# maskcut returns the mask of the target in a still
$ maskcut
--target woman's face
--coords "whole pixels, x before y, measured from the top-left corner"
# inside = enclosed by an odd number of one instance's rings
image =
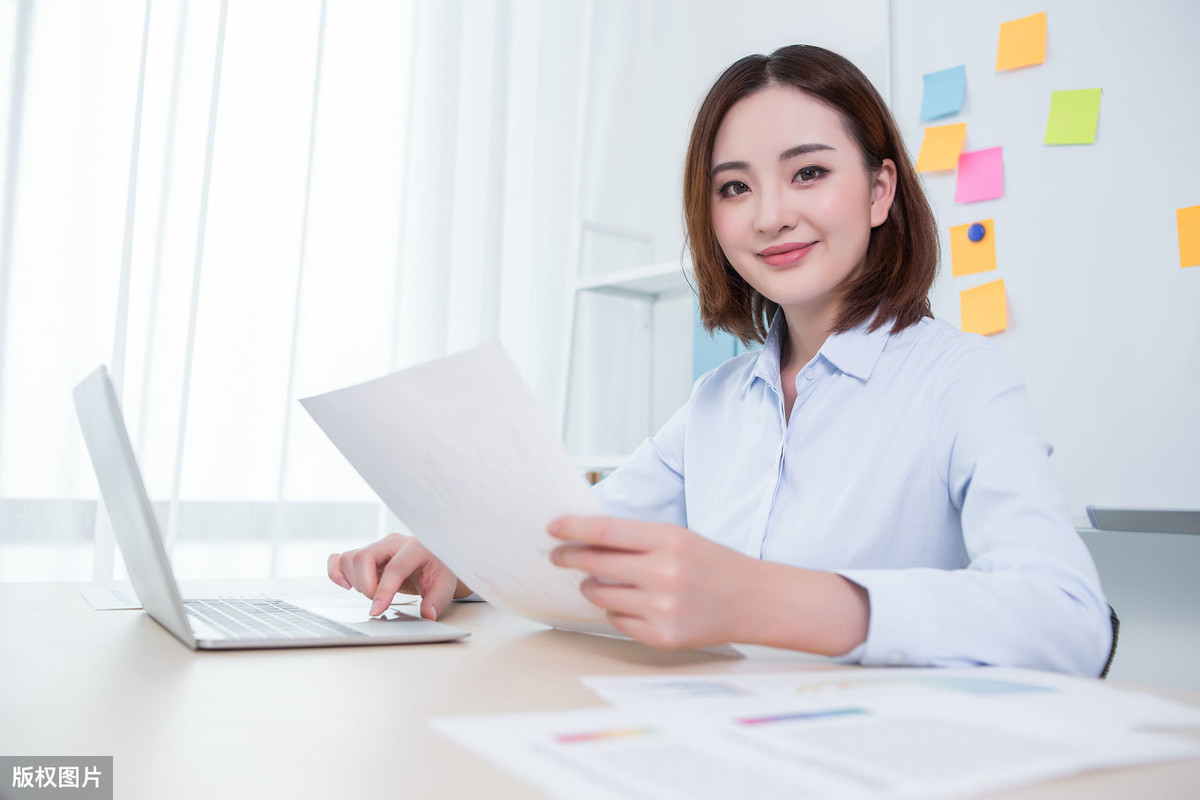
[[[870,230],[885,221],[894,195],[895,165],[890,159],[873,176],[865,170],[861,151],[836,112],[795,87],[772,85],[736,102],[724,117],[714,141],[711,180],[713,225],[719,244],[735,271],[759,293],[783,307],[791,320],[795,312],[831,323],[838,312],[838,289],[864,266]]]

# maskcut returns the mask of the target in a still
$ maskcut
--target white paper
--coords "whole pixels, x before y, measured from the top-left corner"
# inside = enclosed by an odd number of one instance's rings
[[[693,676],[684,675],[585,679],[586,684],[624,700],[618,707],[547,713],[440,718],[431,723],[438,732],[555,796],[593,798],[640,796],[691,798],[825,796],[882,798],[951,797],[990,792],[1090,770],[1200,755],[1200,742],[1145,732],[1136,728],[1162,721],[1149,705],[1130,716],[1129,695],[1094,682],[1019,670],[984,670],[870,670]],[[1087,704],[1094,712],[1079,718],[1071,714]]]
[[[503,348],[496,342],[392,374],[376,380],[302,400],[303,406],[368,484],[420,541],[478,594],[500,608],[551,626],[596,633],[616,634],[597,608],[586,601],[578,591],[584,573],[552,566],[548,554],[558,543],[544,530],[549,522],[560,515],[602,513],[586,482]]]
[[[751,674],[733,673],[694,675],[602,676],[581,678],[583,684],[607,702],[619,705],[639,705],[687,702],[717,698],[783,695],[858,697],[874,701],[878,698],[931,697],[936,702],[947,702],[953,699],[977,701],[985,707],[1000,706],[1006,710],[1021,709],[1086,724],[1106,726],[1119,725],[1132,729],[1200,727],[1200,707],[1182,704],[1151,695],[1123,690],[1097,680],[1023,669],[982,667],[962,669],[926,668],[892,668],[790,671]]]
[[[93,610],[122,610],[141,609],[142,607],[129,584],[124,584],[117,587],[88,587],[80,589],[80,593]]]

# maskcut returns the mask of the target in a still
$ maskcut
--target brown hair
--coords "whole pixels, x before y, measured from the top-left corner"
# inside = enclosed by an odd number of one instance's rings
[[[713,145],[720,125],[730,108],[739,100],[771,85],[795,86],[837,112],[861,151],[867,173],[874,174],[888,157],[896,164],[896,193],[886,221],[870,232],[865,269],[844,287],[842,307],[832,332],[842,333],[869,320],[872,332],[892,320],[895,333],[932,314],[928,294],[936,274],[939,246],[935,221],[889,109],[865,75],[847,59],[817,46],[790,45],[768,55],[748,55],[730,66],[712,87],[701,106],[691,134],[685,166],[684,205],[688,242],[697,279],[702,322],[707,330],[724,329],[746,343],[764,340],[777,304],[758,293],[732,267],[719,246],[713,226],[711,174]]]

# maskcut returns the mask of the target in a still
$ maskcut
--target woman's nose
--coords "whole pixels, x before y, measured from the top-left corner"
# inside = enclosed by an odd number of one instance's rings
[[[764,189],[758,193],[758,204],[755,222],[756,228],[763,233],[775,234],[795,226],[795,211],[789,206],[785,192],[778,188]]]

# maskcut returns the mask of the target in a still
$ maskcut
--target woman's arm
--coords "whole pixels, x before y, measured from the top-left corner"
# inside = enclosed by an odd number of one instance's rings
[[[580,588],[587,599],[605,611],[616,629],[648,645],[670,649],[700,647],[731,642],[767,645],[827,655],[842,655],[865,641],[871,611],[865,590],[840,575],[757,560],[712,542],[680,526],[616,518],[575,516],[557,519],[547,527],[551,535],[568,543],[553,551],[552,560],[560,566],[576,568],[590,574]]]
[[[944,666],[983,664],[1024,667],[1095,676],[1104,665],[1112,642],[1109,611],[1093,561],[1073,525],[1067,503],[1050,462],[1050,445],[1040,436],[1034,410],[1016,369],[995,344],[963,337],[961,347],[940,363],[930,393],[930,428],[934,433],[934,459],[950,506],[957,513],[965,560],[964,568],[847,569],[838,571],[869,591],[872,613],[866,646],[855,656],[863,663]],[[919,539],[922,530],[898,530],[895,535]]]

